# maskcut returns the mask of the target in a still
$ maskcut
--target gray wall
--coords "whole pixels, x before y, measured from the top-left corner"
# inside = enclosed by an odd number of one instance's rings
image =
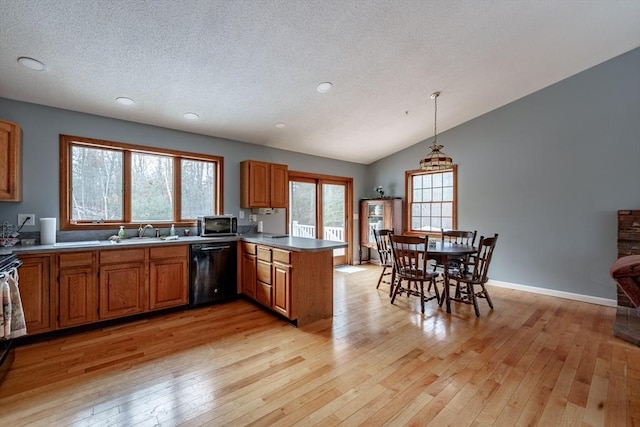
[[[184,151],[224,156],[224,212],[239,215],[240,207],[240,191],[239,186],[240,162],[247,159],[253,159],[287,164],[291,170],[305,171],[327,175],[354,177],[354,207],[363,192],[362,186],[366,175],[366,166],[359,164],[323,158],[255,145],[119,120],[0,98],[0,117],[19,124],[22,130],[23,172],[23,203],[0,202],[0,222],[17,223],[17,213],[35,213],[37,217],[59,217],[59,134],[66,134],[155,147],[172,148]],[[265,222],[265,232],[285,232],[285,211],[281,208],[277,214],[258,217]],[[238,220],[242,224],[249,224],[250,209],[245,209],[245,220]],[[37,219],[35,227],[24,227],[23,232],[40,230]],[[357,223],[353,226],[357,234]]]
[[[617,209],[640,209],[640,50],[636,49],[438,135],[438,141],[458,165],[458,229],[478,229],[479,236],[500,233],[490,276],[495,280],[611,299],[615,299],[615,285],[607,271],[617,256]],[[431,138],[369,166],[369,182],[397,189],[395,195],[404,195],[404,170],[418,169],[418,161],[427,151]]]
[[[478,230],[479,234],[500,234],[491,275],[495,280],[611,299],[615,299],[615,285],[608,275],[608,269],[616,257],[617,209],[640,209],[640,49],[632,51],[441,134],[439,140],[458,165],[459,228]],[[418,161],[426,152],[430,141],[424,141],[369,166],[321,158],[253,145],[9,100],[0,98],[0,117],[21,124],[23,134],[24,201],[20,203],[0,203],[0,220],[15,223],[17,213],[34,213],[38,216],[58,216],[58,134],[67,134],[225,156],[224,212],[237,214],[239,210],[239,162],[245,159],[257,159],[289,164],[290,169],[354,178],[354,210],[360,197],[373,197],[372,185],[383,185],[388,196],[404,196],[404,171],[417,168]],[[284,232],[284,212],[265,219],[265,231]],[[354,230],[357,255],[357,221]]]

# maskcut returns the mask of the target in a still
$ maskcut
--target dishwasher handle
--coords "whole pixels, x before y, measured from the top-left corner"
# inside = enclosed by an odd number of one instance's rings
[[[217,252],[231,249],[231,246],[212,246],[210,247],[202,247],[200,250],[204,252],[204,251],[213,252]]]

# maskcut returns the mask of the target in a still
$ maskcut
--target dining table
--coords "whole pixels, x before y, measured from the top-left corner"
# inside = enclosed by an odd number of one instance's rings
[[[470,245],[452,243],[441,240],[434,241],[430,239],[426,253],[427,258],[431,256],[437,256],[441,258],[443,267],[443,276],[444,290],[441,305],[443,301],[446,305],[446,312],[451,314],[451,305],[449,285],[449,271],[448,266],[450,257],[461,257],[471,255],[477,252],[476,248]]]

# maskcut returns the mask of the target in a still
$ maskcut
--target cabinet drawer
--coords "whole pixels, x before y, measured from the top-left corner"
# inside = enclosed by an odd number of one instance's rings
[[[257,251],[257,255],[259,260],[268,261],[266,262],[271,262],[272,251],[271,249],[266,247],[258,246]]]
[[[267,284],[271,284],[271,264],[258,259],[257,266],[257,280],[263,282]]]
[[[93,262],[93,252],[74,252],[70,253],[60,253],[58,256],[58,264],[59,268],[66,268],[84,266],[91,266]]]
[[[260,303],[270,308],[272,304],[272,286],[268,284],[258,281],[256,288],[256,300]]]
[[[153,247],[149,248],[150,252],[150,259],[178,258],[184,257],[188,257],[188,246],[184,245],[174,245],[176,246],[171,246]]]
[[[256,255],[256,247],[257,245],[255,244],[243,242],[242,245],[242,249],[244,253],[253,254],[251,255]]]
[[[290,264],[290,260],[291,252],[289,251],[277,249],[273,248],[272,251],[273,260],[274,262],[278,262],[286,264]]]
[[[145,248],[133,248],[135,249],[111,250],[105,250],[100,252],[100,264],[111,263],[127,263],[139,261],[144,261],[145,257]]]

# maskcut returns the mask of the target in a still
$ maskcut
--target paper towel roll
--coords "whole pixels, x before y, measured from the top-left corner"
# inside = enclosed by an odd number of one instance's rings
[[[260,233],[264,232],[263,231],[263,221],[258,221],[257,227],[257,231]]]
[[[40,243],[43,245],[52,245],[56,243],[56,218],[40,218]]]

